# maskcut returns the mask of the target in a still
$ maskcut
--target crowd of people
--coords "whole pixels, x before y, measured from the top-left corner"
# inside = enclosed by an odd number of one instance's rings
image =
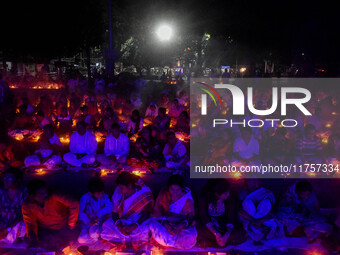
[[[24,170],[42,168],[49,170],[68,169],[94,169],[100,167],[107,169],[123,169],[127,167],[164,168],[172,171],[188,169],[190,165],[189,152],[190,136],[198,136],[201,143],[210,144],[206,162],[220,162],[236,165],[253,165],[262,162],[277,164],[291,162],[314,163],[325,162],[335,164],[340,161],[340,125],[338,96],[320,92],[309,108],[313,110],[313,116],[305,118],[296,111],[288,111],[290,116],[299,120],[298,128],[285,128],[281,126],[256,128],[224,128],[222,137],[208,136],[203,124],[189,122],[189,103],[188,91],[180,87],[170,87],[161,91],[157,96],[151,92],[144,95],[138,90],[125,90],[124,94],[109,88],[103,79],[97,79],[94,92],[83,88],[75,78],[71,78],[67,84],[67,89],[55,94],[44,94],[34,102],[26,95],[13,97],[10,89],[2,79],[3,94],[0,102],[2,126],[0,132],[0,167],[3,171],[3,186],[0,191],[0,238],[2,242],[13,243],[25,238],[30,247],[43,246],[57,251],[76,239],[81,245],[105,240],[117,249],[123,249],[130,245],[136,250],[147,243],[162,247],[190,249],[196,245],[202,247],[223,247],[240,244],[249,238],[256,244],[269,239],[306,235],[310,243],[320,238],[336,237],[337,227],[322,215],[312,185],[307,181],[297,181],[278,202],[271,190],[262,186],[258,180],[246,179],[246,188],[237,194],[232,193],[229,181],[225,179],[211,179],[202,187],[199,201],[194,201],[189,184],[185,184],[182,175],[173,174],[156,198],[151,188],[147,187],[141,178],[127,171],[122,171],[117,178],[112,198],[105,194],[103,181],[96,177],[88,182],[88,192],[81,197],[80,202],[66,194],[49,191],[46,183],[39,179],[33,179],[26,185],[21,181]],[[270,105],[270,94],[257,92],[254,101],[257,109],[264,109]],[[226,116],[231,116],[230,103],[227,99],[228,110]],[[213,112],[212,105],[208,110]],[[251,117],[248,113],[245,118]]]
[[[11,168],[5,171],[3,180],[4,185],[0,190],[0,242],[14,243],[25,239],[29,247],[39,247],[49,250],[62,250],[73,242],[90,245],[99,241],[109,243],[110,249],[123,250],[128,248],[141,249],[147,244],[160,248],[192,249],[196,244],[200,248],[235,246],[249,238],[258,246],[262,241],[287,236],[297,236],[306,235],[310,243],[320,239],[331,238],[333,227],[320,211],[317,197],[310,182],[306,181],[299,181],[289,188],[280,201],[276,202],[273,192],[262,186],[258,179],[247,179],[245,188],[236,194],[231,188],[229,181],[225,179],[209,179],[201,190],[200,201],[194,201],[190,188],[184,181],[182,175],[176,174],[170,176],[168,182],[154,199],[152,191],[143,181],[141,177],[125,171],[119,174],[115,181],[116,185],[111,199],[105,192],[104,182],[98,177],[91,178],[88,183],[88,192],[80,198],[80,202],[70,196],[58,191],[50,192],[45,182],[40,179],[32,179],[25,187],[22,181],[22,172],[17,168]]]

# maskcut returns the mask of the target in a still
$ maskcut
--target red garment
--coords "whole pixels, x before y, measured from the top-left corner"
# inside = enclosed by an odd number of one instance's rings
[[[37,235],[38,231],[38,227],[55,230],[59,230],[67,226],[72,227],[76,225],[78,219],[79,209],[79,202],[71,198],[64,195],[58,194],[53,194],[49,196],[45,202],[44,207],[39,206],[36,202],[29,198],[25,200],[22,206],[23,219],[26,225],[27,233],[33,232]]]

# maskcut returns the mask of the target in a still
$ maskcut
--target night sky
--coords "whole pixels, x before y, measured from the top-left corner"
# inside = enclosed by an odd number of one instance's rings
[[[116,47],[121,44],[120,39],[136,34],[140,30],[138,26],[144,25],[151,32],[155,23],[163,20],[172,21],[176,25],[178,34],[201,34],[205,32],[217,37],[231,38],[248,57],[267,52],[289,63],[304,53],[304,58],[315,63],[332,64],[339,63],[340,27],[339,8],[334,1],[248,1],[244,0],[212,1],[183,0],[167,1],[146,0],[134,1],[121,1],[113,0]],[[67,1],[60,1],[8,1],[2,4],[2,31],[0,46],[9,56],[18,57],[32,56],[36,58],[47,59],[54,57],[72,54],[81,48],[88,42],[92,45],[98,45],[104,42],[105,34],[107,27],[107,0],[79,0]]]

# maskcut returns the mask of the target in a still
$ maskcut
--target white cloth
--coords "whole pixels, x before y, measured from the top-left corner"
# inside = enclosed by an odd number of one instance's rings
[[[171,159],[171,158],[176,160],[177,159],[182,158],[187,152],[187,150],[183,143],[179,140],[178,140],[176,144],[172,150],[168,144],[166,144],[163,150],[163,154],[167,162],[168,161]]]
[[[97,143],[95,135],[88,131],[83,135],[81,135],[77,132],[75,132],[71,135],[70,140],[70,151],[73,153],[85,153],[88,155],[95,155],[96,153],[97,147]]]
[[[70,153],[66,153],[63,157],[64,161],[70,165],[73,166],[77,167],[81,167],[82,164],[93,164],[95,161],[96,160],[95,155],[87,155],[79,159],[78,160],[76,154],[69,152]]]
[[[169,212],[175,213],[176,214],[180,214],[188,199],[193,201],[192,195],[191,194],[191,190],[189,188],[185,188],[184,190],[186,193],[181,198],[174,202],[175,203],[170,204],[169,208]]]
[[[62,158],[58,155],[51,155],[53,154],[53,150],[49,149],[39,149],[35,150],[35,155],[27,156],[24,161],[26,167],[35,166],[40,166],[41,164],[41,160],[39,156],[36,154],[40,154],[42,158],[48,158],[43,164],[49,170],[54,168],[62,162]],[[50,144],[53,145],[63,146],[59,138],[55,133],[49,140]]]
[[[237,152],[243,159],[247,159],[251,158],[255,155],[258,155],[259,153],[259,144],[257,140],[252,136],[248,144],[245,144],[244,140],[240,137],[235,140],[233,147],[233,152]]]
[[[0,240],[0,242],[5,242],[3,243],[11,244],[15,243],[18,239],[19,238],[24,238],[25,234],[26,234],[26,230],[25,225],[23,221],[21,221],[15,225],[8,233],[6,237]]]
[[[129,139],[126,135],[121,133],[117,139],[111,134],[106,137],[104,148],[104,152],[106,156],[109,156],[114,155],[118,159],[123,156],[127,156],[129,153],[130,144],[129,143]]]
[[[182,230],[175,235],[171,234],[162,223],[155,219],[150,223],[150,230],[155,241],[156,241],[163,246],[176,248],[181,249],[190,249],[196,244],[197,238],[197,229],[193,226],[189,227]],[[169,205],[169,212],[177,214],[181,214],[183,208],[188,200],[193,200],[190,189],[185,187],[184,191],[187,192],[179,199],[173,203]]]

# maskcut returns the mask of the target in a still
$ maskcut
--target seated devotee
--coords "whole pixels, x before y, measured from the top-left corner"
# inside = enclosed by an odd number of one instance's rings
[[[275,164],[283,164],[288,162],[293,159],[292,158],[292,151],[290,139],[286,138],[287,131],[285,127],[281,127],[276,130],[274,135],[273,136],[269,136],[264,142],[263,151],[264,160],[266,163]]]
[[[168,168],[173,169],[177,169],[183,167],[185,167],[188,162],[188,159],[187,150],[184,144],[180,140],[176,138],[175,133],[171,132],[168,135],[167,139],[167,143],[164,148],[163,151],[163,155],[165,159],[167,169]]]
[[[153,239],[159,244],[165,247],[169,247],[181,249],[191,249],[196,244],[197,234],[196,228],[194,222],[195,211],[194,204],[190,189],[184,186],[184,178],[180,175],[172,175],[169,179],[166,187],[161,190],[156,200],[153,215],[155,219],[151,223],[150,228]]]
[[[22,205],[22,213],[24,222],[26,226],[26,235],[29,243],[29,247],[40,247],[56,251],[60,251],[70,244],[68,242],[75,241],[79,233],[76,229],[79,211],[79,202],[63,194],[55,193],[49,194],[47,187],[44,181],[37,179],[32,179],[27,186],[27,191],[29,195],[24,201]]]
[[[112,197],[113,206],[112,217],[103,223],[101,237],[102,239],[121,244],[123,246],[128,245],[125,243],[131,241],[134,249],[138,248],[143,244],[147,242],[149,238],[149,232],[150,216],[154,202],[153,195],[150,189],[142,183],[138,176],[135,175],[128,172],[123,172],[117,177],[116,182],[117,186]]]
[[[240,137],[236,138],[236,139],[233,145],[233,154],[232,165],[236,166],[247,165],[256,165],[258,164],[259,152],[259,144],[252,134],[252,129],[249,127],[244,127],[239,129],[241,134]]]
[[[246,181],[247,189],[239,195],[242,202],[242,209],[240,212],[241,221],[248,236],[253,240],[255,244],[258,244],[261,240],[265,239],[270,240],[268,239],[279,238],[284,237],[284,232],[282,224],[277,220],[273,216],[272,212],[275,204],[275,198],[273,193],[269,190],[263,187],[261,187],[258,179],[247,179]]]
[[[169,117],[172,118],[178,118],[180,114],[184,111],[184,107],[183,106],[179,104],[178,99],[174,99],[174,100],[169,109]]]
[[[304,136],[298,139],[296,145],[297,155],[296,159],[298,163],[321,163],[323,162],[323,158],[324,156],[322,152],[322,147],[320,138],[316,136],[316,130],[314,126],[310,124],[309,124],[305,126],[304,132]]]
[[[79,167],[94,167],[96,159],[95,157],[97,149],[97,143],[95,135],[90,132],[86,130],[86,122],[78,122],[76,128],[78,129],[73,133],[70,138],[70,152],[66,153],[63,157],[65,162],[72,166]]]
[[[99,124],[98,130],[101,132],[109,132],[110,129],[112,125],[116,123],[117,124],[119,123],[118,120],[117,116],[115,115],[113,109],[110,107],[106,107],[103,116]]]
[[[145,114],[145,118],[149,118],[153,119],[157,117],[158,113],[158,108],[156,104],[155,103],[151,103],[148,107]]]
[[[164,131],[168,130],[168,129],[170,125],[170,119],[168,115],[166,113],[166,109],[162,107],[161,106],[158,110],[158,115],[155,119],[154,124],[154,126],[158,128],[159,130]]]
[[[38,111],[36,115],[35,126],[37,128],[42,128],[46,125],[53,125],[53,122],[51,118],[42,111]]]
[[[70,107],[69,112],[71,116],[74,116],[75,114],[79,109],[81,105],[81,98],[74,93],[71,94],[70,103]]]
[[[178,132],[183,132],[187,134],[189,134],[190,130],[190,125],[189,116],[187,112],[188,111],[182,111],[177,120],[176,126],[175,127],[175,131]]]
[[[138,132],[142,130],[144,122],[143,121],[143,117],[142,119],[138,110],[135,110],[133,111],[128,123],[127,128],[128,135],[129,137],[133,135],[138,133]]]
[[[161,98],[161,100],[159,104],[158,103],[159,107],[164,107],[162,108],[168,109],[170,105],[170,101],[168,95],[164,93]]]
[[[96,126],[96,121],[93,115],[89,113],[88,109],[89,108],[85,105],[80,108],[81,112],[81,115],[78,117],[78,121],[81,121],[86,123],[87,128],[92,129]]]
[[[198,215],[199,222],[198,223],[198,246],[203,248],[210,247],[224,247],[228,245],[236,245],[243,242],[246,238],[246,234],[242,227],[237,214],[238,210],[236,201],[234,197],[230,195],[230,183],[225,179],[210,179],[203,188],[200,196]]]
[[[52,125],[48,124],[43,127],[43,133],[40,137],[37,143],[36,149],[33,155],[26,157],[25,162],[24,161],[26,167],[35,166],[42,166],[48,169],[54,169],[57,165],[61,164],[62,160],[61,156],[59,155],[63,147],[62,143],[60,141],[59,137],[54,133],[54,129]]]
[[[282,201],[280,202],[277,216],[282,222],[286,228],[289,236],[296,236],[303,231],[307,236],[310,242],[314,242],[317,238],[326,237],[331,233],[332,227],[321,214],[318,200],[313,190],[311,183],[307,181],[298,181],[296,184],[292,185],[284,195]]]
[[[26,231],[24,223],[22,219],[21,205],[24,200],[26,196],[24,189],[21,184],[22,177],[22,173],[20,169],[16,168],[10,168],[4,172],[3,181],[3,187],[0,188],[0,242],[10,243],[14,243],[25,236]]]
[[[71,115],[70,116],[67,112],[67,108],[68,107],[65,106],[61,107],[61,111],[60,115],[57,116],[56,121],[56,125],[58,133],[59,134],[64,134],[62,135],[69,133],[72,129],[72,125],[73,123]]]
[[[15,117],[14,121],[11,128],[9,129],[18,129],[22,130],[23,129],[28,129],[32,127],[33,123],[32,116],[26,113],[26,109],[27,110],[25,106],[21,105],[20,107],[19,105],[19,112]]]
[[[26,108],[26,112],[28,115],[32,115],[33,114],[35,109],[33,105],[31,104],[30,103],[28,97],[23,97],[22,99],[22,103],[21,105]]]
[[[133,157],[150,162],[159,158],[160,154],[160,146],[156,142],[152,136],[152,130],[150,126],[145,126],[140,133],[140,137],[137,140],[134,147],[134,153]]]
[[[120,132],[120,128],[119,124],[114,123],[111,127],[111,134],[108,135],[105,140],[104,151],[105,155],[98,155],[97,160],[104,166],[111,166],[115,164],[119,164],[118,165],[126,163],[130,148],[129,139],[126,135]]]
[[[81,197],[80,202],[79,219],[81,223],[81,231],[77,241],[80,243],[89,243],[96,242],[100,236],[103,222],[107,220],[111,215],[113,207],[112,203],[108,195],[104,193],[104,184],[102,180],[94,177],[89,180],[88,185],[88,190],[90,191]]]

